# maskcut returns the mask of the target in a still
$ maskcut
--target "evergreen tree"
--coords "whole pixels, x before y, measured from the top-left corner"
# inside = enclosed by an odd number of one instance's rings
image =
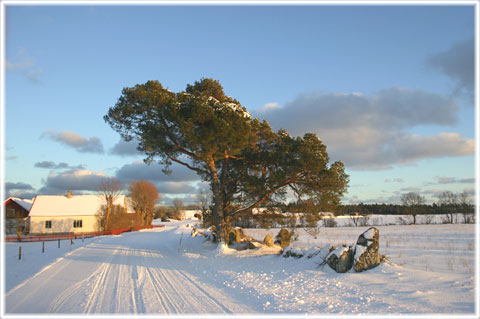
[[[157,81],[152,81],[129,88],[124,88],[121,96],[115,106],[109,109],[108,114],[104,117],[105,121],[127,141],[136,138],[139,142],[138,149],[147,155],[145,160],[148,164],[155,159],[165,166],[164,172],[169,173],[168,167],[174,162],[181,164],[194,171],[205,181],[209,182],[212,193],[212,212],[219,240],[225,241],[227,237],[226,231],[232,219],[248,213],[260,205],[267,205],[280,202],[285,199],[286,189],[290,187],[299,201],[311,198],[320,206],[327,208],[335,207],[346,189],[348,181],[342,161],[328,165],[329,160],[325,146],[315,134],[307,134],[303,137],[292,138],[286,131],[273,132],[268,123],[253,119],[243,106],[236,100],[224,94],[223,88],[218,81],[211,79],[203,79],[188,86],[185,92],[174,93],[166,89]]]

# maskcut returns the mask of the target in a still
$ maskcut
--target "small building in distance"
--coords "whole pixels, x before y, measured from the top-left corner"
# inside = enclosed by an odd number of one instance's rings
[[[27,222],[27,218],[32,205],[32,200],[16,198],[17,197],[10,197],[4,202],[5,214],[5,231],[7,235],[11,235],[19,232],[24,233],[22,232],[28,231]]]
[[[197,216],[202,216],[202,214],[201,210],[181,210],[180,212],[180,216],[179,216],[181,220],[192,219],[198,219]]]
[[[37,235],[71,233],[84,233],[102,231],[101,220],[100,214],[102,206],[106,204],[103,195],[73,195],[70,191],[65,195],[38,195],[33,199],[33,203],[28,217],[29,221],[30,234]],[[119,195],[115,200],[114,205],[123,206],[128,213],[132,213],[127,204],[127,197],[124,195]]]

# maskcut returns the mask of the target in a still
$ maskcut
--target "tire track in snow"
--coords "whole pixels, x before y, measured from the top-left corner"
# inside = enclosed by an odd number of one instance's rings
[[[105,278],[107,277],[107,273],[110,267],[107,263],[103,263],[100,267],[100,271],[94,276],[96,280],[95,281],[92,291],[89,296],[86,303],[84,313],[92,313],[92,309],[93,310],[95,305],[98,304],[99,296],[100,298],[99,292],[102,288],[100,287],[105,284]]]
[[[88,294],[86,291],[90,286],[91,282],[95,281],[93,289],[94,291],[97,285],[98,278],[105,274],[106,263],[103,263],[98,269],[85,279],[78,282],[66,290],[61,294],[58,297],[51,305],[48,312],[52,313],[56,313],[61,311],[63,307],[68,307],[72,306],[67,304],[73,299],[75,299],[77,303],[79,302],[78,297],[79,291],[84,291],[85,295],[86,301],[81,302],[80,305],[84,304],[83,305],[91,303],[93,293]]]
[[[46,266],[39,272],[32,277],[11,290],[5,295],[5,299],[6,311],[7,313],[20,311],[24,313],[32,312],[33,313],[44,310],[46,313],[52,304],[50,300],[41,305],[37,303],[33,300],[35,306],[26,308],[26,309],[20,305],[25,304],[32,304],[32,296],[37,295],[46,295],[45,286],[40,283],[52,280],[55,281],[58,276],[71,266],[72,261],[67,258],[77,253],[83,249],[82,247],[68,253],[63,257],[59,258],[52,263]],[[15,302],[7,302],[7,298],[15,298]],[[28,293],[22,293],[23,290],[28,290]],[[33,282],[39,284],[29,285]],[[20,299],[16,298],[20,294]]]
[[[195,276],[196,270],[185,264],[189,259],[171,248],[171,234],[162,234],[164,240],[157,241],[160,232],[148,234],[127,234],[121,237],[104,240],[91,244],[66,255],[20,286],[11,291],[6,297],[6,309],[8,313],[22,313],[29,312],[38,313],[131,314],[151,313],[164,314],[190,314],[233,313],[252,312],[247,306],[239,304],[228,297],[222,289],[205,284]],[[156,236],[153,245],[148,236]]]
[[[143,272],[141,272],[142,276],[140,276],[138,271],[139,267],[138,265],[132,265],[131,273],[131,277],[133,281],[133,288],[131,292],[131,296],[133,305],[133,313],[145,313],[145,306],[142,295],[144,284],[144,279]],[[136,257],[143,261],[143,256],[137,255]],[[144,267],[140,268],[141,269]]]
[[[145,268],[146,272],[149,283],[153,289],[157,298],[157,304],[163,308],[157,310],[158,312],[171,313],[180,313],[180,309],[176,305],[177,303],[171,298],[169,293],[166,293],[165,285],[162,285],[163,279],[155,274],[148,268],[149,267]]]

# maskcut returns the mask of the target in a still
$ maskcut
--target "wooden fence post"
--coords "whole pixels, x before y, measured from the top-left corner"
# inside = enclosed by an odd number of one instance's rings
[[[19,255],[18,259],[21,260],[21,256],[22,248],[23,247],[19,246]]]
[[[181,237],[179,243],[178,252],[180,252],[180,249],[183,236],[183,233],[181,233]]]

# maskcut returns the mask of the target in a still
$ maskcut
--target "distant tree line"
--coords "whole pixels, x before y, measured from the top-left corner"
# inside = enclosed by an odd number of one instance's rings
[[[418,194],[413,192],[403,194],[401,198],[402,205],[396,204],[365,204],[363,203],[347,205],[340,205],[339,212],[342,215],[350,215],[354,214],[365,215],[373,215],[377,214],[388,215],[411,215],[413,218],[413,224],[416,224],[416,215],[432,215],[441,214],[445,215],[445,220],[449,223],[474,223],[475,206],[471,202],[470,196],[467,192],[459,193],[455,193],[447,191],[440,194],[438,202],[430,204],[425,204],[425,198]],[[462,217],[462,220],[456,220],[459,213]]]

